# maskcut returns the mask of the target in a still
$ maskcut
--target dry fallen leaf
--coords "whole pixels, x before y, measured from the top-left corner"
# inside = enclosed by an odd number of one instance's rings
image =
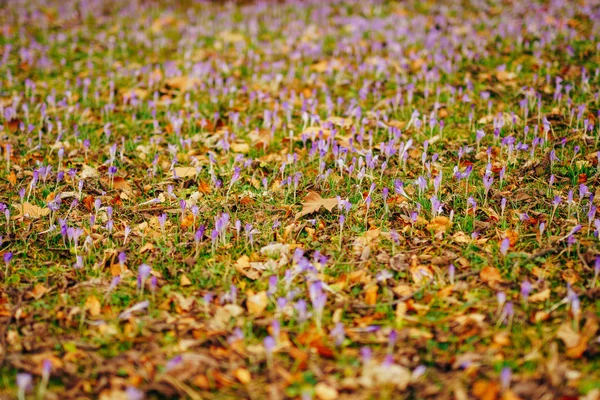
[[[433,230],[436,233],[442,232],[446,232],[452,225],[452,223],[448,217],[442,216],[438,216],[434,218],[433,218],[427,226],[427,229]]]
[[[315,385],[315,391],[316,397],[320,400],[334,400],[338,398],[339,394],[337,390],[333,387],[323,382],[320,382]]]
[[[174,167],[174,175],[178,178],[182,179],[195,177],[197,173],[196,168],[192,166],[182,166],[178,167]]]
[[[187,91],[192,89],[201,83],[199,79],[186,76],[177,76],[179,77],[174,77],[166,80],[165,83],[169,88],[182,91]]]
[[[529,301],[534,303],[538,302],[542,302],[547,300],[550,298],[551,290],[548,288],[532,295],[529,297]]]
[[[569,358],[580,358],[586,350],[589,340],[595,336],[599,328],[597,317],[591,313],[586,314],[587,321],[579,333],[574,329],[571,322],[564,322],[559,328],[556,334],[556,337],[563,341],[567,349],[566,353]]]
[[[378,287],[375,283],[366,288],[365,293],[365,303],[370,305],[374,305],[377,303],[377,299]]]
[[[411,374],[407,368],[395,364],[387,365],[381,364],[371,360],[367,365],[364,366],[361,377],[359,379],[359,384],[367,388],[377,387],[381,385],[393,385],[397,387],[397,389],[402,390],[406,388],[410,382]]]
[[[242,255],[236,262],[235,265],[235,269],[240,273],[250,279],[254,280],[258,279],[261,275],[262,271],[259,270],[253,267],[250,262],[250,258],[246,255]]]
[[[43,284],[39,283],[40,284],[36,284],[32,290],[28,292],[29,295],[35,299],[38,300],[45,294],[50,290],[45,286]]]
[[[480,276],[481,280],[485,283],[487,283],[491,286],[492,286],[496,283],[502,282],[502,278],[500,272],[497,268],[489,266],[484,268],[480,271]]]
[[[16,209],[19,210],[19,214],[16,218],[27,217],[25,218],[37,219],[46,216],[50,213],[50,209],[46,207],[42,208],[36,205],[32,204],[26,201],[22,206],[17,204],[12,206]]]
[[[498,393],[499,395],[500,389],[498,383],[489,381],[479,380],[474,383],[472,391],[473,395],[477,398],[481,400],[493,400],[497,399]]]
[[[87,297],[84,308],[87,312],[88,311],[91,316],[96,316],[100,315],[101,309],[101,305],[100,301],[94,296],[92,295]]]
[[[180,278],[180,286],[185,287],[192,285],[192,283],[188,277],[184,274],[182,274]]]
[[[330,213],[338,204],[337,198],[322,198],[318,193],[310,191],[306,196],[302,204],[303,208],[300,212],[296,214],[295,219],[301,218],[301,217],[318,211],[322,207],[326,208]]]
[[[262,291],[248,297],[246,303],[247,309],[250,314],[255,315],[262,313],[266,308],[268,304],[268,297],[266,291]]]
[[[234,371],[233,375],[243,384],[247,384],[250,383],[252,379],[251,374],[247,369],[243,368],[238,368]]]
[[[120,177],[114,177],[113,180],[113,188],[119,190],[125,191],[127,192],[131,192],[131,187],[130,185],[124,178]]]

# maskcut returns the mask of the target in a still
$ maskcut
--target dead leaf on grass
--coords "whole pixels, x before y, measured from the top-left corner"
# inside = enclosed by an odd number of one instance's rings
[[[303,216],[319,211],[322,206],[331,212],[338,204],[337,198],[322,198],[318,193],[310,191],[304,199],[302,211],[296,214],[295,219],[301,218]]]
[[[50,214],[50,209],[46,207],[43,208],[28,202],[25,202],[22,206],[17,204],[13,205],[15,209],[19,210],[19,215],[15,218],[24,218],[22,217],[33,219],[38,219],[46,216]]]
[[[480,271],[480,276],[481,280],[485,283],[487,283],[491,286],[496,285],[494,284],[502,282],[502,278],[500,272],[497,268],[489,266],[484,268]]]

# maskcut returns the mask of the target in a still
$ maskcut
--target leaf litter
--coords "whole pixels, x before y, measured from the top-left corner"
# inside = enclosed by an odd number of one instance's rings
[[[0,249],[0,398],[319,398],[467,398],[490,399],[567,398],[600,398],[598,304],[600,267],[600,193],[598,33],[594,2],[502,2],[495,4],[339,0],[310,4],[295,1],[187,4],[116,3],[109,8],[69,2],[34,2],[2,13],[0,117],[1,144]]]

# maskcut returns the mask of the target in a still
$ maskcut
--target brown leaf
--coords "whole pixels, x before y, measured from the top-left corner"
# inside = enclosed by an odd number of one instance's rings
[[[595,336],[599,328],[597,317],[589,312],[585,325],[579,333],[572,326],[571,322],[564,322],[559,328],[556,334],[557,338],[563,341],[567,349],[566,355],[570,358],[580,358],[587,349],[587,345],[590,339]]]
[[[50,208],[42,208],[36,205],[34,205],[26,201],[22,206],[20,205],[13,205],[20,213],[17,217],[18,218],[24,217],[34,219],[38,219],[42,217],[47,216],[50,212]]]
[[[442,232],[446,232],[452,225],[452,223],[448,217],[442,216],[438,216],[434,218],[433,218],[427,226],[427,230],[428,229],[432,230],[437,233]]]
[[[28,292],[29,295],[35,299],[38,300],[46,293],[50,290],[42,284],[40,283],[41,284],[36,284],[32,290]]]
[[[519,236],[518,232],[508,229],[510,230],[506,230],[505,235],[509,240],[510,244],[511,249],[512,248],[517,244]]]
[[[479,380],[479,381],[475,382],[473,386],[473,395],[477,398],[481,400],[495,400],[500,392],[500,386],[495,382]]]
[[[113,179],[113,188],[119,190],[125,191],[127,192],[131,192],[131,186],[124,178],[116,176]]]
[[[336,205],[337,206],[338,202],[336,198],[322,198],[318,193],[310,191],[304,199],[304,201],[302,204],[303,208],[300,212],[296,214],[295,219],[301,218],[301,217],[318,211],[322,207],[326,208],[330,213]]]
[[[480,271],[480,278],[481,278],[483,282],[490,284],[490,286],[492,286],[496,283],[502,282],[502,278],[500,272],[497,268],[489,266],[484,268]]]
[[[94,202],[95,200],[93,196],[91,195],[87,195],[83,200],[84,205],[88,212],[92,212],[92,211],[94,208]]]

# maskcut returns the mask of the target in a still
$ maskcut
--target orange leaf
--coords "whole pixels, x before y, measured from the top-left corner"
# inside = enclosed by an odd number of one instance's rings
[[[198,184],[198,191],[205,194],[211,194],[212,192],[212,188],[207,182],[203,181],[199,181]]]
[[[427,226],[427,229],[433,230],[437,233],[442,232],[446,232],[452,225],[452,223],[448,217],[442,216],[438,216],[434,218],[433,218]]]
[[[371,285],[366,289],[365,298],[365,302],[370,305],[375,305],[377,301],[377,297],[378,287],[377,285]]]
[[[494,285],[496,283],[502,282],[502,278],[500,272],[497,268],[489,266],[484,268],[480,271],[480,278],[481,278],[483,282],[490,284],[490,286]]]
[[[17,179],[15,174],[12,170],[7,178],[11,186],[15,186]]]

